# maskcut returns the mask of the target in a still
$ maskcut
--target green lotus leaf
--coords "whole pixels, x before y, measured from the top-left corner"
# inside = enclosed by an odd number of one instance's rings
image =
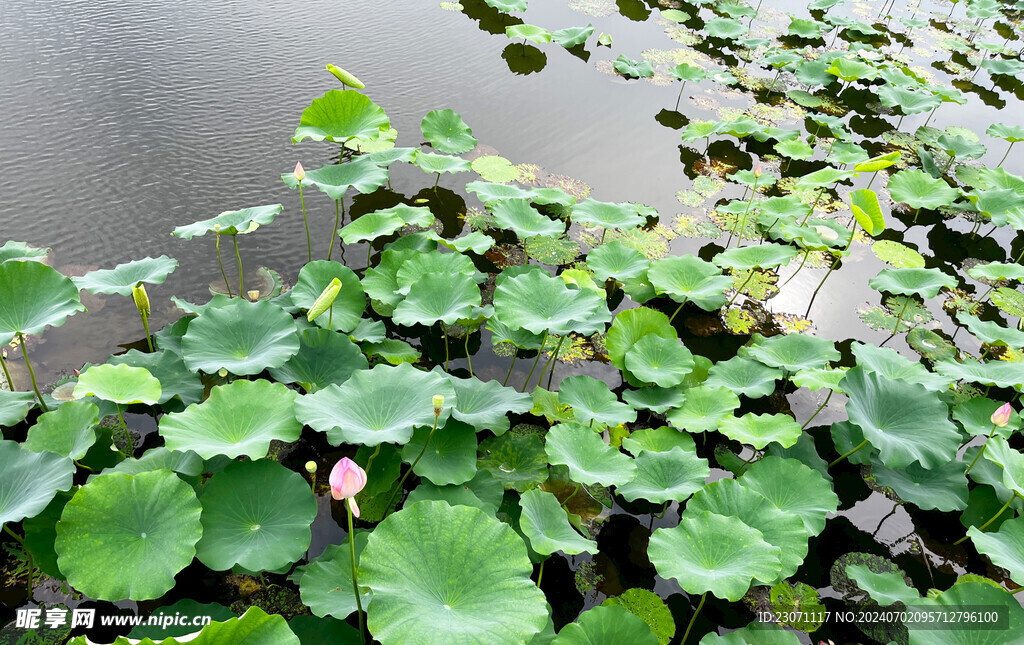
[[[481,509],[491,516],[495,516],[503,500],[504,486],[489,471],[480,469],[476,473],[472,479],[462,484],[456,485],[437,486],[428,481],[423,481],[410,493],[405,502],[406,507],[421,501],[443,501],[452,506],[463,505]]]
[[[751,344],[742,349],[740,353],[771,367],[781,368],[793,372],[826,367],[828,362],[840,360],[840,356],[832,341],[803,334],[795,333],[793,334],[765,337],[758,334],[753,335]]]
[[[633,60],[624,55],[620,55],[613,63],[613,69],[621,75],[627,78],[648,78],[654,76],[654,70],[653,66],[649,61],[641,60]]]
[[[654,428],[642,428],[632,432],[629,436],[622,439],[622,446],[636,457],[642,452],[668,452],[674,448],[679,447],[691,452],[695,451],[695,443],[691,435],[666,426]]]
[[[799,515],[809,536],[818,535],[824,529],[827,514],[836,512],[839,501],[830,484],[816,471],[795,459],[767,456],[752,464],[743,475],[740,481],[743,485],[759,493],[780,510]]]
[[[846,82],[854,82],[860,80],[873,80],[878,77],[878,70],[870,64],[857,60],[845,58],[837,58],[832,61],[831,66],[825,71],[836,76]]]
[[[526,199],[532,196],[530,192],[517,186],[479,181],[475,181],[467,183],[466,188],[467,192],[474,193],[480,201],[486,204],[502,201],[508,199]]]
[[[868,234],[874,236],[885,230],[885,220],[879,204],[877,194],[873,191],[865,189],[860,189],[850,192],[851,208],[857,221]]]
[[[935,468],[954,459],[960,442],[960,435],[948,418],[948,409],[935,393],[916,383],[894,381],[859,366],[848,371],[840,385],[850,397],[846,407],[850,421],[858,426],[872,446],[880,450],[882,462],[889,468],[905,468],[917,460],[926,469]]]
[[[538,26],[527,24],[514,24],[506,27],[505,31],[506,35],[509,39],[524,39],[539,44],[543,44],[551,42],[552,36],[548,30]]]
[[[50,248],[40,248],[31,246],[24,242],[20,242],[9,240],[0,247],[0,264],[10,261],[35,261],[42,262],[46,255],[50,252]]]
[[[963,582],[939,593],[934,597],[925,597],[915,603],[915,610],[922,612],[922,618],[929,611],[949,612],[970,611],[972,607],[983,606],[998,607],[999,614],[1009,616],[1005,630],[979,630],[977,626],[965,624],[960,628],[951,627],[939,630],[925,629],[927,621],[915,622],[912,614],[905,623],[909,636],[909,645],[967,645],[975,643],[990,643],[994,645],[1011,645],[1024,627],[1024,611],[1014,597],[1003,591],[983,582]]]
[[[528,199],[506,199],[495,203],[491,207],[496,222],[500,227],[514,231],[521,238],[526,238],[534,236],[555,236],[561,234],[565,229],[564,223],[550,219],[531,207]]]
[[[548,477],[548,464],[543,442],[536,434],[506,433],[500,436],[489,438],[480,444],[479,453],[478,470],[487,471],[506,488],[524,492],[544,482]]]
[[[147,258],[117,265],[114,269],[92,271],[80,277],[75,277],[71,279],[79,289],[83,289],[95,294],[115,294],[129,297],[132,293],[132,287],[138,283],[163,284],[169,274],[173,272],[178,266],[178,261],[163,255],[157,258]]]
[[[749,444],[759,450],[765,448],[769,443],[776,442],[786,449],[796,443],[802,431],[800,425],[791,417],[785,414],[761,415],[749,413],[741,417],[727,416],[718,423],[718,431],[741,443]]]
[[[959,135],[943,134],[936,139],[935,145],[947,153],[957,158],[962,158],[967,157],[974,158],[978,158],[984,155],[987,151],[986,147],[977,141],[977,137],[972,131],[970,139]]]
[[[855,172],[875,172],[890,167],[900,160],[902,154],[898,151],[894,151],[870,158],[856,164],[854,168]]]
[[[752,246],[735,248],[719,253],[712,258],[712,262],[722,268],[729,268],[735,271],[743,271],[755,268],[773,269],[786,264],[799,253],[798,249],[791,246],[775,244],[763,244]]]
[[[814,154],[814,150],[808,143],[801,139],[793,139],[779,142],[774,147],[778,153],[790,159],[803,160],[811,158]]]
[[[300,346],[299,352],[290,358],[282,367],[269,369],[272,378],[279,382],[288,384],[295,383],[300,384],[306,393],[312,393],[332,384],[342,385],[356,370],[364,370],[368,368],[368,362],[357,346],[345,335],[318,328],[305,329],[299,334]]]
[[[902,574],[890,571],[880,572],[874,572],[865,564],[847,564],[845,568],[846,575],[858,584],[857,586],[866,591],[877,604],[884,607],[900,602],[908,605],[914,603],[920,599],[919,593],[907,585]]]
[[[324,314],[316,318],[314,322],[317,326],[326,328],[330,325],[330,330],[348,332],[355,328],[365,309],[366,301],[363,289],[357,276],[352,270],[337,261],[317,260],[303,266],[299,273],[296,285],[289,293],[291,301],[295,306],[308,310],[328,285],[337,277],[341,282],[341,288],[330,308],[331,315]],[[266,367],[279,367],[284,361]],[[189,331],[196,326],[194,322]],[[297,341],[294,349],[298,350]]]
[[[368,629],[384,645],[416,644],[421,645],[489,645],[496,642],[524,642],[544,628],[548,615],[544,595],[530,579],[532,569],[523,540],[507,525],[479,510],[464,506],[452,507],[441,501],[424,501],[407,507],[389,516],[372,531],[359,563],[360,583],[369,587],[375,595],[367,608]]]
[[[223,212],[216,217],[177,227],[172,231],[172,235],[184,239],[191,239],[198,236],[203,236],[207,233],[218,231],[225,235],[234,235],[247,234],[253,232],[262,226],[273,222],[275,218],[283,209],[282,204],[273,204]]]
[[[803,189],[823,188],[856,176],[856,173],[852,171],[839,170],[829,167],[802,176],[797,183],[797,187]]]
[[[790,22],[787,33],[802,38],[815,40],[821,38],[821,33],[828,26],[823,23],[813,20],[809,20],[790,17]]]
[[[643,224],[646,218],[640,214],[635,204],[626,202],[620,203],[601,202],[593,199],[588,199],[577,203],[572,209],[571,220],[578,224],[585,224],[598,227],[620,229],[630,229]]]
[[[470,162],[458,157],[440,154],[434,154],[417,151],[413,164],[425,172],[437,174],[467,172],[471,170]]]
[[[191,322],[182,340],[182,350],[185,363],[190,370],[215,373],[223,368],[236,375],[256,375],[267,368],[280,367],[299,351],[299,343],[293,318],[278,306],[267,301],[249,302],[239,298],[222,307],[206,310]],[[293,297],[299,286],[292,290]]]
[[[838,369],[814,369],[802,370],[792,375],[792,382],[799,387],[806,387],[813,391],[818,391],[822,389],[830,389],[836,392],[842,392],[839,384],[844,376],[847,368],[842,368]]]
[[[484,0],[487,5],[499,11],[508,12],[522,12],[527,10],[527,0]]]
[[[907,296],[919,295],[925,299],[935,297],[942,288],[952,289],[957,286],[957,280],[938,269],[920,269],[907,268],[903,269],[884,269],[876,276],[868,281],[870,287],[878,291]]]
[[[713,311],[724,305],[727,300],[725,292],[733,287],[733,278],[723,275],[718,267],[695,256],[685,255],[659,259],[654,261],[648,271],[648,278],[658,293],[668,294],[674,301],[681,303],[690,302],[707,311]]]
[[[424,137],[434,149],[447,154],[461,154],[467,152],[476,146],[478,141],[472,135],[472,131],[459,115],[450,109],[430,111],[421,122],[421,129]]]
[[[972,315],[965,311],[961,311],[956,314],[956,320],[966,327],[970,333],[986,344],[1007,346],[1016,349],[1024,347],[1024,333],[1014,328],[1005,327],[993,321],[984,321],[977,317]]]
[[[18,522],[26,518],[33,517],[43,511],[59,491],[71,488],[75,466],[70,459],[48,451],[37,452],[16,442],[0,439],[0,469],[3,473],[3,484],[0,488],[0,523]]]
[[[890,469],[880,464],[873,465],[871,472],[879,485],[892,488],[901,499],[914,505],[923,510],[937,509],[946,512],[966,509],[968,502],[968,483],[964,473],[965,466],[962,462],[952,461],[927,470],[916,462],[905,468]]]
[[[159,446],[148,450],[141,456],[137,458],[131,458],[118,462],[115,466],[103,470],[102,474],[117,472],[129,474],[136,474],[164,469],[172,471],[188,477],[196,477],[204,471],[204,461],[199,455],[192,451],[172,451],[163,446]],[[99,475],[92,475],[90,479],[94,477]]]
[[[780,549],[765,542],[761,533],[733,517],[726,517],[704,511],[688,517],[684,516],[676,527],[656,529],[650,538],[648,556],[662,578],[674,578],[687,593],[698,594],[710,592],[715,596],[736,602],[747,592],[754,580],[770,580],[776,578],[781,568]]]
[[[298,615],[288,621],[288,627],[299,639],[301,645],[315,645],[321,643],[332,643],[336,645],[358,645],[358,640],[362,637],[356,628],[340,620],[332,618],[319,618],[307,615]]]
[[[721,122],[714,122],[694,120],[689,123],[682,131],[681,137],[684,142],[691,142],[700,139],[711,138],[709,137],[720,132]]]
[[[748,28],[736,19],[718,17],[707,21],[705,24],[705,30],[709,36],[719,38],[733,40],[748,33]]]
[[[871,245],[872,250],[880,260],[897,268],[924,268],[925,262],[923,256],[915,250],[897,242],[886,240],[880,240]]]
[[[642,337],[628,349],[624,357],[627,377],[633,377],[640,382],[653,383],[661,387],[668,388],[681,384],[694,367],[693,355],[677,338],[668,339],[655,334],[649,334]]]
[[[798,645],[802,642],[794,632],[772,623],[755,622],[741,629],[722,635],[712,632],[705,635],[698,645],[748,645],[753,642],[762,645]],[[834,4],[842,0],[825,0]]]
[[[160,420],[159,432],[170,450],[192,450],[207,460],[221,454],[233,458],[244,455],[256,460],[266,456],[272,439],[287,442],[298,440],[303,425],[295,419],[295,403],[296,393],[282,384],[261,380],[252,381],[238,380],[229,384],[212,388],[209,396],[204,402],[188,406],[184,412],[164,415]]]
[[[482,255],[492,247],[495,243],[495,239],[478,230],[458,238],[450,240],[442,238],[437,241],[452,250],[461,253],[468,251]]]
[[[575,419],[584,424],[595,421],[612,426],[634,422],[636,418],[636,412],[626,404],[620,402],[605,383],[586,375],[564,378],[559,388],[559,403],[573,407]]]
[[[858,365],[887,379],[915,383],[925,386],[929,390],[941,392],[949,389],[951,379],[928,371],[924,366],[917,362],[912,362],[893,350],[859,342],[855,342],[851,344],[852,353],[856,357]]]
[[[607,598],[600,606],[617,606],[626,610],[631,614],[642,619],[655,635],[660,645],[668,645],[674,636],[676,631],[675,623],[671,612],[665,603],[657,594],[642,588],[632,588],[627,590],[620,595]],[[635,642],[635,638],[629,642]]]
[[[90,396],[120,404],[133,404],[140,403],[148,405],[155,405],[161,397],[161,384],[147,369],[125,365],[117,365],[105,364],[92,366],[81,374],[74,389],[75,398]]]
[[[403,296],[408,295],[412,285],[427,273],[458,273],[471,277],[476,282],[483,282],[486,276],[476,270],[471,258],[460,253],[443,253],[436,251],[418,253],[411,257],[398,268],[395,278],[398,285],[397,292]]]
[[[628,309],[617,314],[609,329],[607,337],[607,344],[609,359],[614,366],[621,370],[625,369],[625,355],[640,339],[649,334],[654,334],[665,339],[674,340],[678,338],[676,330],[669,324],[668,316],[652,309],[642,307],[634,309]]]
[[[622,281],[643,276],[650,265],[649,261],[638,251],[616,241],[601,245],[589,253],[586,260],[587,266],[592,269],[597,279],[602,282],[612,278]]]
[[[33,392],[13,392],[9,390],[0,389],[0,426],[6,426],[10,427],[15,425],[26,418],[29,410],[35,402],[35,397]]]
[[[914,208],[934,209],[951,204],[961,194],[956,189],[952,188],[943,180],[934,178],[922,170],[913,169],[896,172],[889,180],[888,187],[893,201],[904,203]]]
[[[84,401],[68,401],[53,411],[40,415],[35,424],[28,432],[24,447],[35,452],[48,451],[76,460],[82,459],[96,440],[95,426],[99,424],[98,408],[94,404]]]
[[[993,434],[1007,438],[1021,426],[1021,417],[1016,411],[1012,410],[1007,424],[1003,427],[995,427],[991,420],[993,414],[1003,403],[982,397],[976,397],[958,404],[953,408],[952,417],[959,422],[968,433],[975,436]]]
[[[637,410],[644,409],[661,414],[672,408],[682,405],[684,398],[684,393],[678,388],[664,388],[653,386],[636,390],[626,389],[622,395],[624,401]]]
[[[539,554],[547,556],[559,551],[569,555],[584,553],[596,554],[598,550],[596,542],[584,538],[571,527],[565,508],[563,509],[554,494],[538,489],[533,489],[522,494],[520,501],[522,512],[520,519],[520,526],[531,548]]]
[[[1002,468],[1002,484],[1007,488],[1024,496],[1024,454],[1010,447],[1005,438],[994,436],[988,440],[987,448],[984,454],[985,459],[997,465]]]
[[[439,486],[450,484],[462,484],[472,479],[477,472],[477,442],[475,429],[471,426],[458,421],[449,420],[443,428],[439,428],[430,440],[428,449],[413,470],[416,475],[426,479]],[[431,431],[429,427],[420,427],[415,430],[411,439],[402,449],[402,459],[408,463],[414,462],[426,443]]]
[[[395,323],[406,326],[421,324],[428,326],[438,322],[451,325],[462,319],[470,318],[474,307],[479,307],[481,303],[480,289],[471,278],[459,273],[424,273],[411,285],[408,296],[395,307],[392,318]]]
[[[176,398],[181,404],[186,405],[200,401],[204,394],[204,387],[199,375],[189,371],[184,364],[180,355],[168,350],[163,350],[151,353],[144,353],[137,350],[131,350],[125,353],[110,357],[106,363],[112,365],[127,365],[148,370],[161,384],[161,392],[157,403],[163,405]]]
[[[203,564],[216,571],[228,570],[237,565],[252,571],[275,570],[300,559],[308,548],[311,540],[310,526],[317,513],[317,505],[305,478],[276,462],[267,460],[233,462],[215,475],[205,485],[202,496],[202,538],[196,546],[196,555]]]
[[[295,414],[300,421],[318,431],[327,433],[327,439],[333,445],[344,443],[374,446],[380,443],[406,444],[411,438],[414,426],[431,426],[434,421],[432,396],[441,395],[454,400],[455,392],[446,379],[436,373],[419,370],[406,363],[398,366],[378,365],[371,369],[355,371],[342,385],[330,385],[315,393],[299,397],[295,404]],[[446,406],[437,422],[441,427],[450,414],[450,408]]]
[[[619,606],[610,605],[593,607],[580,615],[576,622],[565,625],[551,643],[551,645],[596,645],[616,643],[628,643],[632,645],[658,645],[659,640],[647,623],[640,617]]]
[[[364,344],[363,349],[364,353],[370,358],[379,356],[391,365],[398,365],[406,363],[416,363],[420,358],[422,354],[407,342],[395,339],[387,339],[381,342]]]
[[[594,27],[591,23],[583,27],[570,27],[557,30],[551,33],[552,41],[564,48],[569,49],[584,44],[594,32]]]
[[[996,123],[991,125],[987,128],[986,133],[990,136],[1002,139],[1011,143],[1024,141],[1024,126],[1016,125],[1010,125],[1002,123]]]
[[[972,526],[968,529],[968,533],[979,553],[987,556],[993,564],[1008,570],[1013,581],[1024,580],[1024,516],[1003,522],[998,531],[985,533]]]
[[[722,387],[714,387],[707,385],[687,389],[683,405],[668,412],[667,419],[672,426],[693,433],[715,430],[722,419],[731,414],[740,404],[738,397],[729,389]]]
[[[780,568],[769,578],[756,578],[761,582],[770,585],[789,577],[800,567],[808,553],[808,536],[801,518],[796,514],[780,510],[759,493],[743,485],[740,480],[726,479],[711,483],[696,492],[688,502],[683,517],[688,517],[705,512],[737,519],[761,533],[764,541],[779,549]]]
[[[366,96],[356,91],[348,90],[330,90],[322,96],[316,99],[301,113],[300,124],[292,138],[294,144],[309,138],[315,141],[325,140],[342,143],[356,137],[374,140],[390,129],[390,122],[384,110],[374,103]]]
[[[313,614],[321,618],[331,616],[343,620],[358,609],[351,583],[351,555],[348,535],[345,540],[342,544],[328,546],[323,553],[307,565],[296,568],[301,571],[299,579],[300,597],[303,603],[310,608]],[[369,535],[368,531],[358,531],[355,535],[355,550],[357,567],[359,566]],[[374,595],[367,590],[362,592],[360,597],[364,610]],[[343,585],[339,581],[348,582]]]
[[[0,263],[0,284],[5,285],[0,295],[0,345],[6,345],[19,334],[38,334],[48,326],[58,327],[64,324],[67,317],[79,311],[85,311],[85,307],[81,304],[77,288],[72,281],[47,265],[34,261],[10,261]]]
[[[877,94],[882,104],[889,108],[899,107],[902,113],[908,115],[929,111],[935,108],[941,103],[941,99],[930,92],[904,87],[895,86],[887,83],[877,90]]]
[[[314,170],[307,171],[302,183],[303,188],[313,186],[334,200],[342,199],[350,188],[354,188],[360,193],[366,194],[374,192],[386,184],[388,180],[388,171],[386,167],[382,167],[366,156],[359,157],[348,163],[326,165]],[[286,173],[280,177],[290,189],[298,188],[300,182],[293,173]]]
[[[269,615],[256,606],[250,606],[241,617],[232,618],[223,622],[212,622],[206,626],[193,637],[191,632],[179,640],[176,636],[157,641],[146,638],[138,640],[118,636],[111,645],[179,645],[216,645],[220,643],[237,643],[241,645],[261,645],[265,644],[286,645],[300,645],[299,639],[291,630],[283,617],[275,614]],[[70,645],[89,645],[93,643],[85,636],[80,636],[70,641]],[[168,616],[177,615],[167,612]]]
[[[200,603],[186,597],[170,605],[161,606],[159,610],[162,615],[176,615],[185,618],[192,618],[209,616],[214,624],[238,618],[229,608],[217,603]],[[188,636],[197,630],[188,620],[181,620],[182,625],[169,625],[165,628],[159,624],[149,625],[144,622],[130,631],[127,638],[140,639],[147,638],[157,642],[170,637],[179,637]]]
[[[495,290],[493,300],[496,314],[504,324],[538,334],[546,331],[550,334],[565,335],[574,332],[587,335],[604,330],[604,324],[611,319],[604,298],[591,290],[570,288],[562,279],[535,270],[521,275],[503,280]]]
[[[623,486],[634,478],[637,468],[632,459],[603,442],[600,436],[588,427],[574,423],[563,423],[552,427],[547,434],[545,447],[550,463],[568,465],[571,480],[587,485],[600,484],[606,486]]]
[[[116,473],[100,475],[82,487],[67,504],[57,525],[56,549],[59,568],[67,577],[68,583],[84,595],[103,600],[145,600],[160,597],[174,586],[174,576],[191,562],[203,530],[200,521],[201,507],[191,487],[170,471],[159,470],[135,475]]]
[[[498,380],[482,381],[476,378],[462,379],[449,376],[449,380],[457,396],[452,411],[452,417],[474,427],[479,431],[490,430],[496,435],[500,435],[507,431],[510,425],[507,413],[520,414],[530,411],[533,407],[532,398],[527,394],[521,393],[510,387],[504,387]]]
[[[1019,390],[1024,382],[1024,364],[1004,361],[991,361],[986,363],[969,360],[958,362],[951,359],[944,359],[935,362],[934,367],[935,371],[951,378],[973,382],[988,386],[1015,388]]]
[[[377,165],[383,167],[388,167],[397,162],[410,163],[414,160],[416,149],[409,147],[396,147],[390,149],[382,150],[361,155],[360,158],[368,159]]]
[[[736,356],[730,359],[715,364],[709,372],[709,377],[705,384],[711,387],[724,387],[737,394],[741,394],[750,398],[760,398],[771,394],[776,389],[776,380],[783,378],[784,374],[781,369],[767,366],[757,361],[740,356]]]
[[[684,501],[691,495],[702,488],[710,473],[707,460],[697,455],[691,438],[689,446],[676,446],[660,451],[653,451],[645,448],[634,458],[637,470],[635,477],[627,483],[618,487],[616,492],[629,501],[644,499],[653,503],[663,503],[671,501]],[[664,429],[681,437],[689,436],[677,431]]]
[[[1017,290],[1006,287],[999,287],[992,292],[991,297],[992,303],[996,305],[1000,310],[1011,316],[1024,317],[1024,295]]]
[[[510,182],[519,179],[521,175],[521,171],[507,159],[503,157],[495,155],[484,155],[472,161],[471,164],[473,171],[478,173],[483,179],[493,182]]]

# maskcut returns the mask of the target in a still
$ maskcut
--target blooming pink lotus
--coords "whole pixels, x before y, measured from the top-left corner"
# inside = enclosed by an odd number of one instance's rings
[[[997,409],[992,415],[990,419],[993,424],[998,427],[1004,427],[1008,424],[1013,411],[1010,403],[1005,403]]]
[[[355,517],[359,517],[359,509],[354,499],[355,495],[363,489],[367,482],[367,474],[358,464],[344,456],[333,468],[329,478],[332,495],[335,500],[347,499],[351,510]]]

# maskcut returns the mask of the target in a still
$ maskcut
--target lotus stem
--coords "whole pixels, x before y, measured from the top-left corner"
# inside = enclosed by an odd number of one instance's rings
[[[940,104],[935,106],[931,112],[930,112],[928,117],[923,127],[926,127],[937,110],[937,109],[941,103],[940,101]],[[951,58],[952,60],[952,56],[951,54]]]
[[[333,331],[333,307],[334,303],[332,302],[329,308],[329,317],[328,330]]]
[[[540,346],[537,351],[537,356],[524,382],[522,393],[523,391],[525,393],[526,388],[539,361],[548,335],[548,330],[545,330],[543,334]]]
[[[784,282],[782,286],[785,286],[790,281],[798,274],[805,264],[809,256],[810,248],[806,249],[802,260],[796,271]]]
[[[356,600],[360,635],[365,641],[365,630],[364,617],[358,585],[354,542],[355,538],[353,523],[353,514],[350,504],[345,504],[347,513],[348,525],[348,534],[350,549],[351,574],[354,594]]]
[[[815,208],[819,202],[824,192],[825,188],[823,185],[819,190],[818,196],[814,202],[801,222],[802,226],[813,213]]]
[[[392,492],[385,507],[384,520],[390,512],[392,503],[396,494],[402,489],[404,482],[413,471],[415,467],[425,453],[432,437],[436,431],[438,419],[441,412],[435,409],[433,426],[420,452],[409,468],[402,477],[398,483],[397,487]]]
[[[778,68],[776,74],[771,83],[767,86],[766,90],[766,94],[771,92],[773,90],[775,83],[778,79],[781,73],[781,68]]]
[[[856,230],[857,224],[855,223],[853,228],[851,231],[851,236],[849,242],[830,267],[828,271],[813,293],[808,305],[807,311],[805,313],[805,318],[808,316],[814,301],[818,293],[831,273],[837,268],[841,260],[843,253],[847,251],[852,245]]]
[[[683,81],[681,88],[677,97],[677,100],[675,106],[674,111],[678,111],[678,109],[679,103],[681,99],[681,95],[685,87],[686,81]]]
[[[449,351],[447,330],[443,321],[439,321],[439,324],[442,330],[444,342],[445,350],[445,371],[447,372],[449,369]]]
[[[370,268],[371,264],[372,252],[372,244],[373,244],[372,240],[368,240],[368,245],[366,261],[366,269]]]
[[[439,178],[440,180],[441,173],[437,173],[437,178],[435,181],[434,189],[436,193],[436,189],[439,183]]]
[[[732,298],[729,302],[727,306],[731,306],[736,299],[750,281],[754,273],[754,268],[750,268],[749,272],[747,277],[738,289]]]
[[[538,379],[538,387],[543,379],[544,375],[548,368],[556,358],[564,341],[565,335],[561,336],[557,345],[554,351],[549,358],[541,372]],[[553,374],[554,369],[552,366],[551,375],[549,376],[548,389],[550,389],[551,377]]]
[[[603,229],[601,238],[599,244],[603,245],[607,231],[607,227]]]
[[[551,370],[548,377],[547,389],[550,390],[553,377],[554,370],[556,365],[552,365]],[[561,345],[561,339],[559,344],[555,351],[554,357],[557,358]]]
[[[308,257],[307,262],[311,262],[311,240],[309,231],[308,220],[304,199],[301,180],[299,180],[298,185],[300,197],[300,202],[302,210],[304,221],[307,240],[307,251]],[[333,236],[332,238],[332,247],[333,245]]]
[[[6,380],[7,386],[9,391],[15,391],[15,386],[5,361],[4,358],[5,350],[0,350],[0,368],[2,368],[3,373]]]
[[[473,376],[472,359],[469,350],[469,341],[471,334],[468,329],[465,335],[464,347],[469,368],[470,375],[471,379]]]
[[[1003,505],[999,511],[983,524],[981,526],[977,527],[979,531],[983,531],[997,519],[1001,516],[1003,512],[1007,509],[1016,498],[1020,496],[1016,491],[1011,491],[1012,494],[1008,501]],[[966,535],[953,544],[957,545],[968,539],[969,535]]]
[[[232,236],[234,247],[239,273],[239,282],[240,286],[239,290],[240,294],[244,294],[244,272],[238,246],[238,236],[236,235]]]
[[[20,545],[27,557],[28,562],[27,581],[27,590],[28,600],[32,600],[33,579],[34,561],[30,552],[26,546],[23,538],[15,533],[5,524],[3,526],[3,530],[15,540]]]
[[[971,471],[984,452],[988,442],[994,434],[997,428],[997,427],[994,423],[992,429],[986,437],[985,441],[980,448],[977,454],[973,460],[964,473],[966,475]]]
[[[830,468],[837,464],[862,448],[869,443],[865,438],[862,442],[852,449],[841,455],[836,459],[828,464],[827,468]]]
[[[893,334],[894,336],[899,330],[899,325],[906,310],[908,306],[911,298],[907,295],[904,305],[899,314],[897,318],[897,321],[894,327]]]
[[[543,574],[544,566],[546,559],[542,560],[539,566],[537,582],[537,587],[540,588],[541,583]]]
[[[513,354],[513,358],[509,369],[503,382],[503,386],[507,386],[510,377],[515,365],[517,358],[517,349]]]
[[[140,317],[145,330],[147,343],[150,353],[154,353],[154,349],[150,332],[148,325],[147,317],[144,312],[140,311]]]
[[[38,388],[36,378],[32,367],[28,358],[27,351],[23,334],[19,331],[18,336],[20,343],[25,364],[30,376],[32,386],[43,412],[49,412],[48,408]]]
[[[756,195],[756,191],[759,177],[757,177],[755,172],[755,176],[751,195],[741,221],[738,237],[737,248],[739,248],[742,244],[743,235],[745,230],[745,223],[754,198]],[[760,172],[756,168],[755,171]]]
[[[379,455],[381,448],[382,443],[378,443],[376,449],[371,455],[367,462],[365,469],[366,472],[369,473],[373,462],[375,458]]]
[[[681,645],[685,645],[686,641],[695,621],[701,610],[706,599],[707,592],[704,592],[701,596],[699,603],[688,624],[681,641]]]
[[[216,238],[216,248],[218,261],[222,275],[229,297],[233,297],[231,289],[224,267],[220,250],[220,244],[221,232],[215,232]]]
[[[329,262],[332,256],[335,237],[337,234],[341,219],[341,213],[343,210],[342,205],[343,201],[343,197],[336,200],[336,217],[334,229],[332,230],[331,243],[327,258]]]
[[[834,392],[831,389],[825,400],[816,410],[806,422],[801,426],[801,430],[805,429],[821,411],[828,403],[831,397]]]
[[[1010,144],[1006,152],[996,167],[1000,167],[1007,158],[1015,142],[1010,142]]]
[[[671,316],[669,318],[669,322],[670,324],[681,310],[688,300],[685,298],[678,306]]]
[[[581,484],[577,483],[576,487],[570,495],[566,499],[561,502],[561,507],[566,508],[567,503],[572,499],[581,488]]]

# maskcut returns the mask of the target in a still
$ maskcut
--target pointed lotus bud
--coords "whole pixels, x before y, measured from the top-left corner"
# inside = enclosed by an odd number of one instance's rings
[[[753,172],[755,178],[760,178],[762,175],[762,167],[760,162],[758,162],[755,166]]]
[[[357,464],[345,456],[335,464],[329,477],[329,481],[333,498],[337,500],[348,499],[350,507],[354,516],[359,518],[359,509],[353,498],[365,487],[367,480],[366,472]]]
[[[435,415],[439,415],[443,409],[445,400],[445,397],[442,395],[434,395],[432,398],[432,402]]]
[[[360,81],[355,76],[343,69],[330,64],[326,64],[326,69],[340,81],[343,85],[357,89],[363,89],[366,85]]]
[[[246,295],[249,297],[250,301],[254,302],[258,300],[260,295],[260,290],[249,290]]]
[[[151,311],[149,298],[143,283],[140,282],[132,287],[132,293],[135,304],[141,315],[145,317],[149,317]]]
[[[305,465],[306,471],[311,474],[315,473],[317,470],[317,465],[315,461],[307,461]]]
[[[990,421],[997,427],[1005,427],[1009,422],[1011,414],[1013,411],[1010,403],[1005,403],[997,409],[992,415]]]
[[[294,172],[295,179],[301,182],[306,176],[306,174],[302,165],[301,162],[297,162],[295,167]]]
[[[311,322],[321,315],[331,307],[339,292],[342,285],[339,278],[334,278],[318,297],[308,311],[307,316],[307,320]]]

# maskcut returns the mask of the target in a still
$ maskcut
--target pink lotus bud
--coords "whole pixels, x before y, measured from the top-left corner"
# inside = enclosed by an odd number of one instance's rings
[[[296,179],[301,182],[306,176],[306,174],[302,166],[301,162],[297,162],[294,171],[294,175]]]
[[[990,420],[996,427],[1005,427],[1009,422],[1011,414],[1013,411],[1009,403],[1005,403],[993,413]]]
[[[755,178],[760,178],[762,175],[762,169],[761,164],[759,161],[755,166],[753,172]]]
[[[333,498],[337,500],[348,499],[350,507],[354,516],[359,518],[359,509],[353,497],[365,487],[367,480],[366,472],[353,461],[344,456],[334,467],[330,475],[329,480]]]

